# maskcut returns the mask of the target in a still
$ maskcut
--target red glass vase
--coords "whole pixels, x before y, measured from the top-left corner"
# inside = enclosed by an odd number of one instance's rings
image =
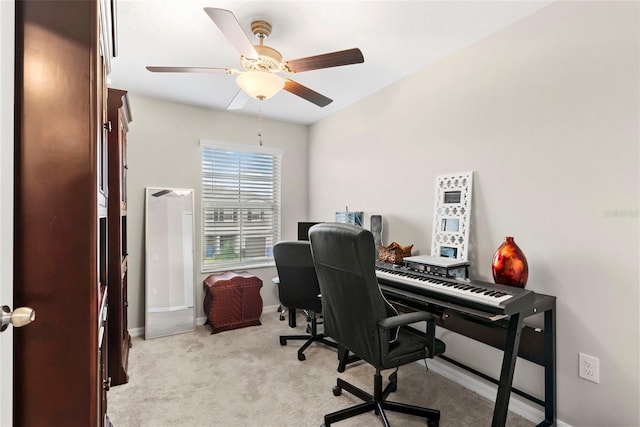
[[[492,267],[494,282],[498,284],[502,284],[522,288],[526,285],[528,277],[528,264],[525,255],[515,242],[513,237],[507,236],[504,241],[497,250],[493,258]]]

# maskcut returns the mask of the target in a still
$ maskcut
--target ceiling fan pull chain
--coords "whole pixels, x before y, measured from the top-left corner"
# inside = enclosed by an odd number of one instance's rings
[[[259,100],[259,110],[258,127],[258,131],[259,145],[261,146],[263,145],[262,140],[261,129],[262,123],[262,119],[261,108],[262,100]]]

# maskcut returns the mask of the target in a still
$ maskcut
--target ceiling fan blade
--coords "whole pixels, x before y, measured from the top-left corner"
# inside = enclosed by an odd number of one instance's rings
[[[298,83],[290,79],[285,79],[284,91],[285,90],[306,100],[313,103],[318,106],[324,107],[334,101],[333,100]]]
[[[259,56],[254,47],[251,41],[241,27],[234,14],[230,11],[225,9],[206,7],[204,10],[218,27],[227,39],[240,54],[248,58],[257,59]]]
[[[365,61],[362,53],[359,48],[354,48],[309,57],[286,61],[285,66],[289,71],[294,73],[313,70],[333,67],[361,63]]]
[[[230,70],[226,68],[206,67],[182,67],[160,66],[148,66],[146,67],[149,71],[154,72],[177,73],[187,72],[186,73],[192,72],[209,73],[217,73],[221,72],[230,73]]]
[[[245,106],[248,101],[250,98],[248,94],[241,89],[240,88],[227,107],[227,110],[235,110],[240,109]]]

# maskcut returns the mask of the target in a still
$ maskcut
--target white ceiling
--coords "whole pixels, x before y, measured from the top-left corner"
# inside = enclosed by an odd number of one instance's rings
[[[284,90],[264,102],[261,108],[264,117],[302,124],[313,123],[366,97],[402,78],[524,17],[549,4],[549,0],[523,1],[518,0],[486,1],[261,1],[169,0],[117,0],[117,27],[118,49],[109,78],[110,86],[128,90],[132,93],[215,109],[226,109],[238,90],[234,76],[225,74],[151,73],[144,68],[148,65],[169,66],[199,66],[241,68],[238,54],[204,11],[204,7],[231,9],[249,37],[258,43],[250,28],[251,22],[259,18],[273,25],[272,34],[264,43],[280,51],[284,61],[356,47],[360,48],[365,58],[365,63],[299,73],[289,77],[334,100],[323,109]],[[238,113],[258,115],[259,101],[250,99]]]

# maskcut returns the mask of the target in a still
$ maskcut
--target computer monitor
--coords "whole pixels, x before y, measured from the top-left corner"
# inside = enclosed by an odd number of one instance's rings
[[[310,228],[314,225],[319,224],[319,222],[298,222],[298,240],[308,241],[309,239],[308,235],[309,231]]]

